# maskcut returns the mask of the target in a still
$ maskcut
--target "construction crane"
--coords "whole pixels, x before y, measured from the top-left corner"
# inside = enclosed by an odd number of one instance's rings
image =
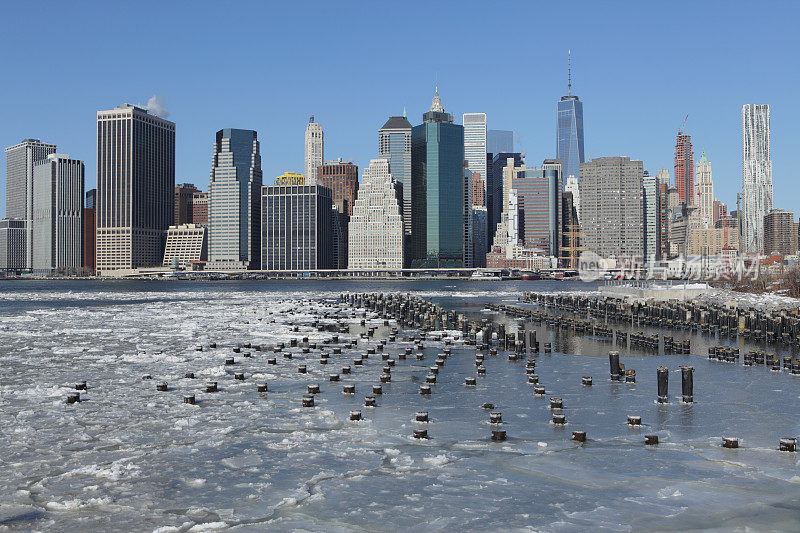
[[[688,119],[689,114],[687,114],[684,119],[681,126],[678,131],[678,135],[681,135],[685,126],[686,122]]]

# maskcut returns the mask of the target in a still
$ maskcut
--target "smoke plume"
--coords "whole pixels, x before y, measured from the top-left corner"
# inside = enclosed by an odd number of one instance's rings
[[[151,113],[157,116],[164,118],[168,118],[170,114],[159,96],[154,95],[149,98],[147,103],[144,107]]]

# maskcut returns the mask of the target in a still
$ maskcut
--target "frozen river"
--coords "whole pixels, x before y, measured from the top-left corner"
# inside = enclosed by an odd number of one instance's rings
[[[426,341],[423,360],[396,357],[414,344],[400,339],[385,350],[396,363],[374,409],[363,405],[387,363],[377,353],[356,367],[353,362],[389,332],[382,319],[367,316],[367,326],[377,326],[374,339],[359,339],[361,317],[342,304],[328,307],[342,291],[396,291],[415,294],[473,316],[518,323],[483,309],[486,302],[515,302],[522,290],[590,289],[589,285],[552,282],[442,282],[0,282],[0,529],[73,531],[342,530],[647,530],[800,530],[800,474],[797,454],[777,451],[779,438],[800,435],[800,376],[706,360],[706,347],[722,341],[691,334],[693,355],[657,355],[622,349],[622,362],[638,374],[635,385],[608,380],[607,341],[563,335],[537,325],[538,340],[553,343],[553,353],[537,355],[536,371],[548,394],[537,398],[525,376],[525,362],[487,355],[476,387],[465,387],[465,377],[475,376],[475,348],[456,341],[429,398],[418,393],[443,343]],[[670,403],[656,404],[656,366],[694,365],[694,405],[679,402],[680,374],[670,372]],[[310,325],[338,307],[351,333],[340,335],[340,344],[357,338],[359,344],[338,354],[322,342],[333,336]],[[508,441],[492,443],[487,401],[501,414]],[[553,426],[548,397],[563,397],[566,426]],[[280,353],[233,348],[245,342],[270,348],[280,341],[288,344]],[[320,345],[306,354],[288,343],[303,336]],[[64,402],[75,383],[88,382],[77,405]],[[301,406],[308,384],[321,385],[312,408]],[[722,436],[739,437],[740,449],[722,449]],[[627,415],[641,415],[643,426],[635,429],[626,424]],[[329,375],[349,365],[353,371],[330,383]],[[573,430],[587,431],[585,444],[570,440]],[[659,435],[658,446],[644,446],[645,434]],[[424,426],[430,439],[413,439],[412,432]],[[429,423],[414,422],[417,411],[429,412]],[[208,380],[219,382],[219,392],[204,392]],[[195,393],[197,405],[183,404],[184,394]],[[581,385],[581,376],[594,376],[591,388]],[[362,411],[362,421],[348,420],[352,410]],[[346,384],[356,384],[356,394],[342,394]],[[330,354],[328,365],[320,364],[320,351]],[[168,383],[167,392],[155,390],[162,380]],[[270,392],[256,391],[266,381]]]

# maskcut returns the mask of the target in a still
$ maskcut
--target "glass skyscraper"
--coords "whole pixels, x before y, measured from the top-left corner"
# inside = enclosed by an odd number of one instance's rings
[[[571,54],[568,82],[568,95],[562,96],[557,105],[557,154],[556,158],[561,160],[564,182],[571,176],[579,177],[580,164],[584,162],[584,141],[583,106],[578,96],[572,94],[571,87]]]
[[[465,183],[464,130],[463,126],[454,124],[452,115],[445,113],[437,90],[430,110],[423,115],[423,124],[412,128],[412,229],[411,266],[417,268],[443,268],[462,267],[465,263],[464,234],[465,225],[470,222],[462,200]]]
[[[261,238],[260,220],[262,175],[259,143],[256,131],[230,128],[217,131],[209,189],[210,200],[209,217],[209,261],[214,268],[244,269],[258,269],[260,261]]]
[[[411,208],[412,203],[411,170],[411,148],[412,126],[405,116],[391,116],[379,131],[379,142],[378,157],[389,160],[389,171],[393,179],[400,183],[403,191],[402,210],[404,233],[406,241],[410,242],[412,219]]]
[[[507,130],[488,130],[487,135],[487,152],[490,153],[495,154],[503,152],[506,153],[510,153],[514,152],[514,135],[513,131]]]

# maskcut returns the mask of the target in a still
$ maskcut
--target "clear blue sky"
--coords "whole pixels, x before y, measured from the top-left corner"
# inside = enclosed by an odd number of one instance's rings
[[[207,188],[214,133],[229,126],[258,130],[265,184],[285,170],[302,171],[304,126],[312,113],[326,130],[325,159],[351,158],[363,168],[377,152],[377,130],[390,114],[400,114],[405,106],[414,125],[429,106],[436,77],[445,109],[460,119],[463,112],[487,112],[490,129],[513,129],[530,165],[555,155],[555,103],[566,91],[567,50],[572,48],[574,92],[584,101],[586,157],[622,155],[642,160],[649,171],[673,167],[674,136],[685,115],[690,114],[685,131],[692,135],[697,159],[704,148],[712,164],[716,195],[732,207],[741,185],[740,109],[743,103],[766,103],[771,105],[773,175],[776,206],[800,211],[797,153],[800,117],[796,94],[800,75],[797,2],[407,2],[44,2],[8,2],[0,22],[4,77],[0,87],[0,141],[4,148],[31,136],[56,143],[61,151],[86,161],[87,190],[95,184],[96,112],[125,102],[142,103],[159,94],[176,124],[176,180]],[[5,171],[0,172],[0,190],[5,190]],[[1,194],[0,213],[5,213],[5,194]]]

